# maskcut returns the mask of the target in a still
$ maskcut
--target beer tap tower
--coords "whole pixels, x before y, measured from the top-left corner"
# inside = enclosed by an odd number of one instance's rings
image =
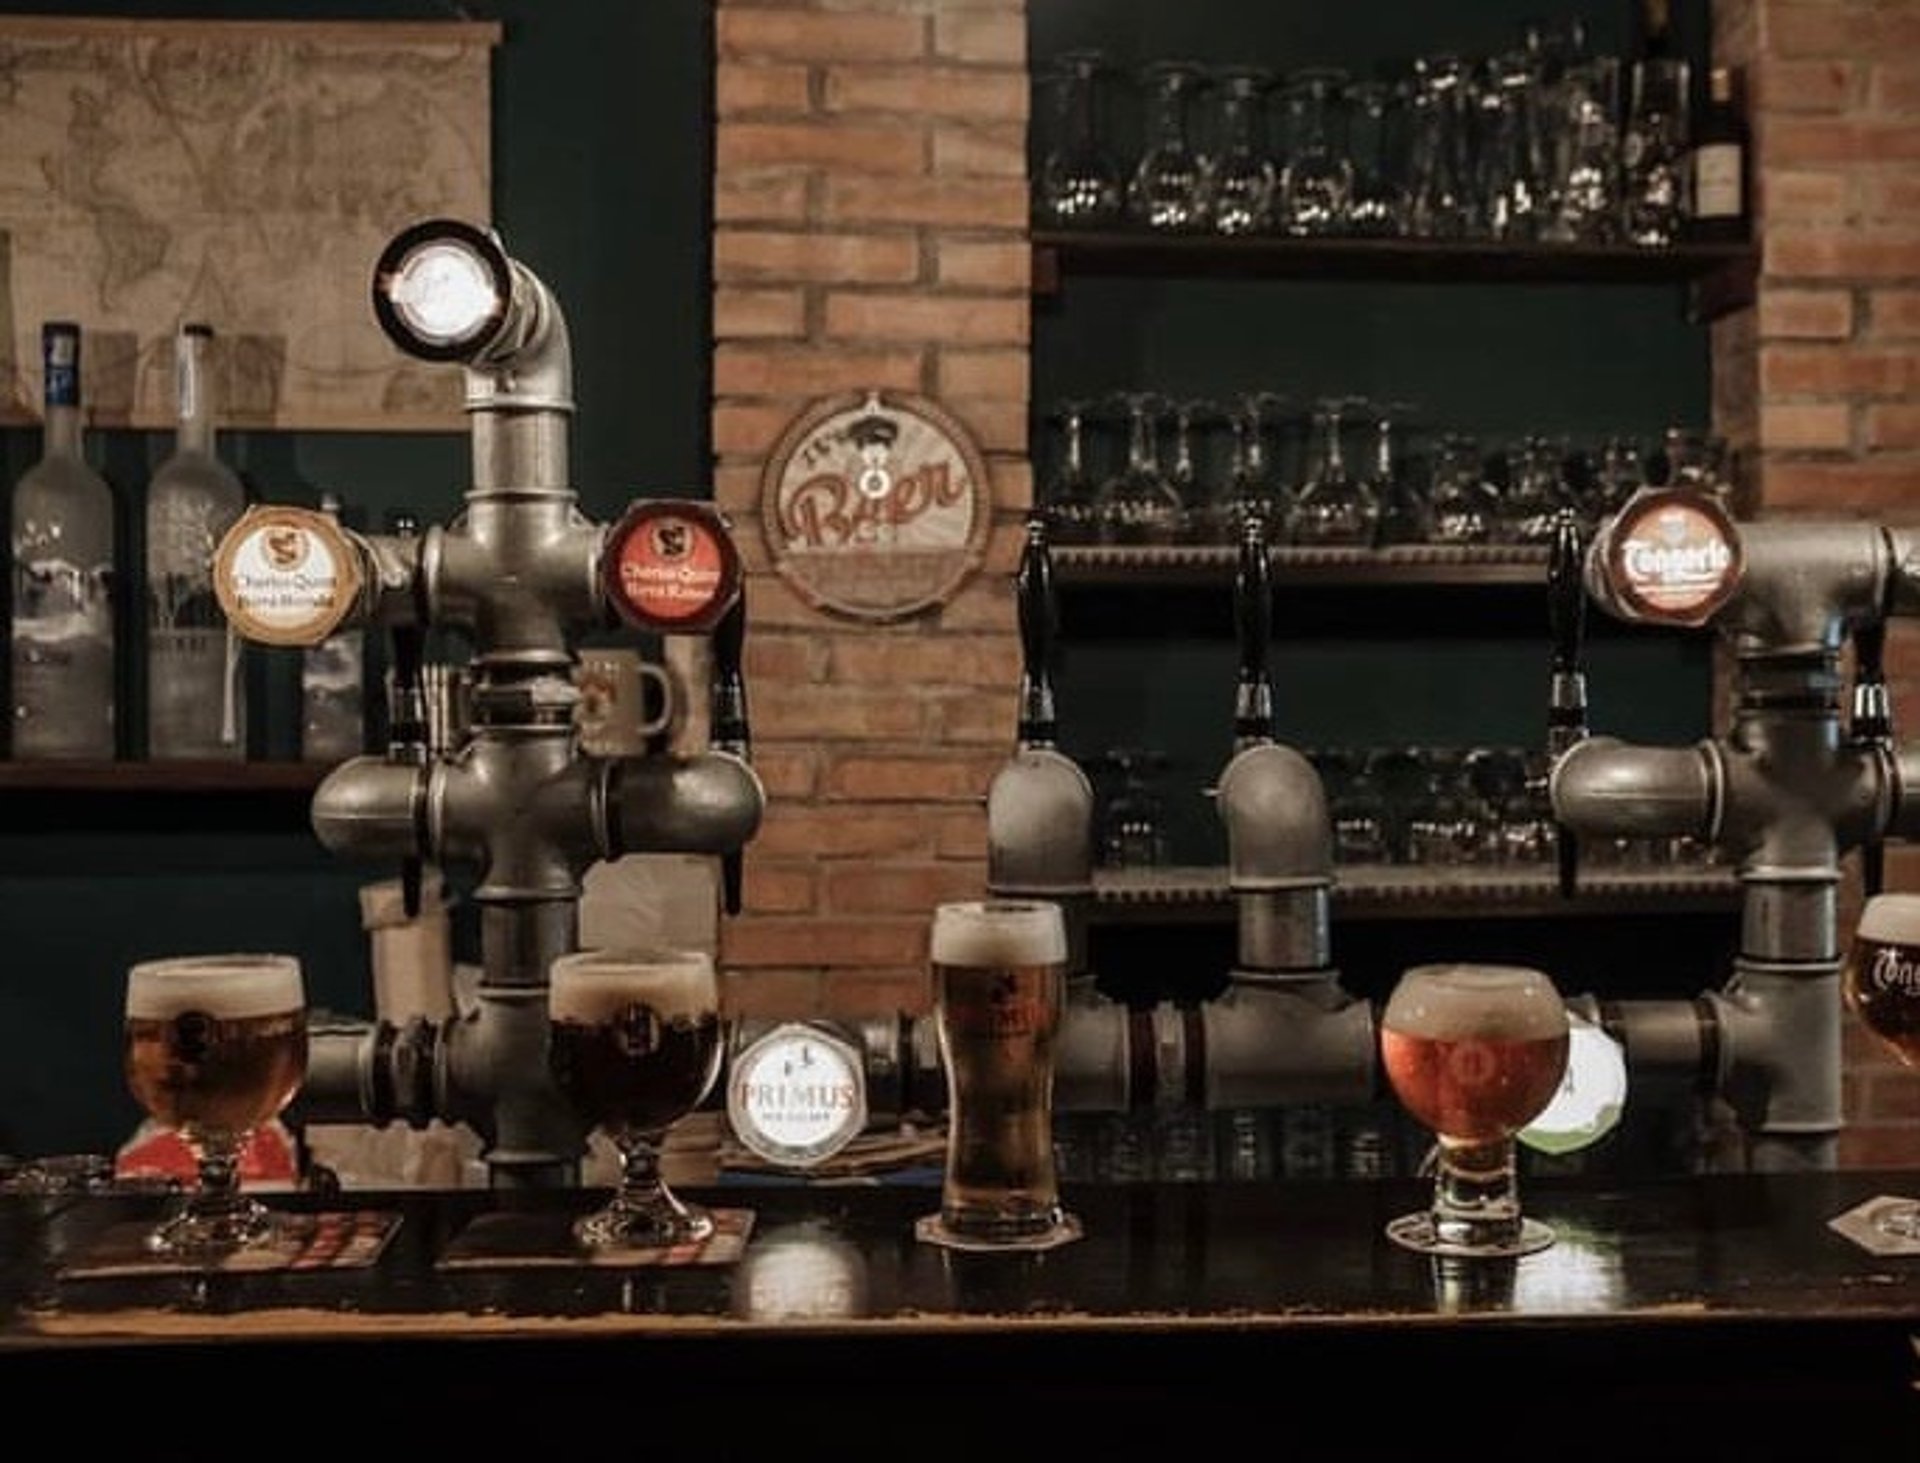
[[[593,861],[644,852],[714,855],[727,867],[728,912],[736,912],[738,857],[759,826],[765,794],[748,761],[739,564],[725,521],[708,503],[662,499],[636,501],[612,528],[585,519],[569,480],[570,352],[564,315],[548,287],[486,231],[455,220],[427,220],[389,243],[374,272],[373,307],[387,335],[413,357],[463,366],[473,479],[458,516],[417,536],[363,536],[341,530],[331,544],[343,591],[332,611],[290,628],[247,615],[245,572],[223,574],[222,591],[244,632],[275,643],[310,643],[343,623],[381,624],[412,645],[425,627],[455,626],[472,642],[470,728],[443,757],[418,756],[416,715],[389,755],[358,756],[331,771],[313,797],[312,825],[323,846],[346,857],[475,868],[483,967],[474,1008],[447,1021],[317,1032],[297,1115],[318,1122],[464,1121],[479,1134],[494,1187],[556,1187],[576,1182],[587,1135],[548,1076],[546,995],[550,962],[577,947],[581,875]],[[574,725],[576,644],[583,633],[624,622],[637,630],[714,635],[714,749],[688,756],[593,757],[582,752]],[[328,544],[300,509],[264,508],[247,514],[222,544],[222,563],[244,567],[271,550],[274,527],[302,527],[324,551]]]
[[[1584,553],[1584,589],[1602,609],[1628,622],[1715,627],[1731,664],[1731,716],[1725,733],[1688,747],[1638,746],[1584,732],[1584,688],[1563,644],[1555,648],[1555,718],[1562,743],[1549,778],[1556,819],[1577,837],[1696,837],[1736,865],[1742,893],[1739,947],[1730,980],[1693,1001],[1621,1001],[1601,1007],[1604,1022],[1624,1043],[1630,1068],[1685,1075],[1726,1100],[1748,1140],[1747,1165],[1762,1171],[1831,1166],[1842,1117],[1839,898],[1845,854],[1862,848],[1870,893],[1877,889],[1880,840],[1920,832],[1920,746],[1893,744],[1878,654],[1888,617],[1920,613],[1915,541],[1908,534],[1859,521],[1764,520],[1737,524],[1706,495],[1671,489],[1643,493],[1607,522]],[[1556,625],[1571,625],[1583,584],[1565,571],[1555,576]],[[1842,655],[1852,635],[1857,676],[1850,725],[1842,721]]]

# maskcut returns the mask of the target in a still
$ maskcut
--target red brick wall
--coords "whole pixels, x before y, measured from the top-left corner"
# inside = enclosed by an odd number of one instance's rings
[[[1920,81],[1920,5],[1837,0],[1720,0],[1715,15],[1719,54],[1749,67],[1763,257],[1758,306],[1716,327],[1716,401],[1724,430],[1749,446],[1759,505],[1765,514],[1860,515],[1891,523],[1920,524]],[[1861,1029],[1849,1023],[1843,1164],[1920,1164],[1920,1073],[1903,1069]],[[1894,684],[1897,734],[1920,735],[1920,627],[1906,621],[1889,632],[1888,673]],[[1920,890],[1920,848],[1889,849],[1889,887]],[[1860,895],[1856,879],[1844,904],[1848,929]]]
[[[1025,147],[1027,92],[1024,0],[719,0],[718,11],[713,425],[718,502],[733,515],[749,565],[747,667],[757,765],[770,793],[767,818],[746,862],[745,909],[723,934],[736,1010],[764,1014],[886,1014],[925,1008],[924,937],[932,904],[984,891],[984,793],[1012,744],[1019,653],[1009,582],[1031,489],[1026,456],[1030,295]],[[985,569],[942,608],[900,625],[874,626],[817,610],[772,569],[759,530],[760,470],[783,427],[815,399],[871,386],[929,395],[966,424],[985,453],[995,492],[995,526]]]

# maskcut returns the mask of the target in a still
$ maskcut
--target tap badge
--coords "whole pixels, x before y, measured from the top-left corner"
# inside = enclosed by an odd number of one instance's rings
[[[326,640],[352,613],[365,583],[360,556],[346,532],[326,512],[290,506],[257,505],[246,510],[219,543],[214,560],[215,591],[224,614],[243,638],[268,645],[311,646]]]
[[[1611,600],[1631,619],[1690,626],[1702,626],[1732,598],[1745,567],[1738,525],[1715,498],[1696,490],[1666,487],[1641,490],[1621,509],[1598,543]]]
[[[740,593],[742,570],[725,517],[708,503],[693,501],[645,500],[632,504],[607,537],[601,569],[602,586],[619,615],[635,628],[660,633],[705,633],[716,627]]]
[[[928,399],[874,389],[816,402],[789,425],[767,460],[761,479],[761,512],[774,567],[810,602],[823,609],[874,622],[897,619],[945,602],[983,559],[992,506],[984,460],[963,425]]]
[[[863,1131],[868,1119],[863,1054],[829,1027],[787,1021],[753,1040],[734,1061],[727,1101],[729,1123],[742,1145],[769,1162],[793,1168],[808,1168],[835,1155]]]

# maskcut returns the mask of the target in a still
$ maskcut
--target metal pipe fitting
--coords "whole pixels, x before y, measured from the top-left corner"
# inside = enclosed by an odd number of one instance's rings
[[[1052,900],[1061,906],[1068,936],[1068,973],[1087,969],[1087,927],[1093,891],[1093,794],[1091,784],[1080,764],[1050,746],[1023,745],[996,774],[987,793],[987,889],[997,897]]]
[[[1744,1130],[1755,1138],[1754,1167],[1831,1167],[1835,1138],[1843,1123],[1841,1084],[1841,1002],[1839,962],[1788,964],[1757,961],[1743,956],[1736,960],[1734,976],[1722,991],[1708,995],[1721,1037],[1715,1087],[1729,1102]]]
[[[1232,757],[1219,780],[1215,799],[1228,840],[1228,885],[1239,907],[1239,965],[1253,971],[1318,971],[1330,964],[1330,898],[1334,879],[1331,823],[1323,786],[1314,766],[1298,751],[1274,741],[1248,744]]]
[[[1680,748],[1638,746],[1608,737],[1589,737],[1570,748],[1553,765],[1549,775],[1549,793],[1556,818],[1583,835],[1605,837],[1712,837],[1719,821],[1721,800],[1717,758],[1711,744]]]

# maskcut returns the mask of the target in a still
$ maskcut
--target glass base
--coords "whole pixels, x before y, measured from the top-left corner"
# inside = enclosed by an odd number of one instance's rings
[[[929,1214],[915,1222],[915,1235],[918,1240],[951,1249],[975,1252],[1027,1252],[1047,1250],[1082,1238],[1083,1230],[1076,1216],[1062,1211],[1057,1221],[1048,1228],[1029,1234],[1021,1234],[1001,1237],[962,1232],[951,1228],[940,1213]]]
[[[276,1215],[256,1200],[244,1199],[214,1208],[196,1208],[190,1204],[160,1224],[146,1239],[146,1247],[153,1254],[182,1259],[217,1259],[236,1252],[269,1246],[280,1232]]]
[[[1526,1255],[1548,1248],[1557,1240],[1554,1231],[1544,1223],[1530,1218],[1521,1218],[1518,1235],[1509,1240],[1480,1243],[1465,1243],[1442,1239],[1430,1211],[1420,1211],[1398,1217],[1386,1226],[1386,1236],[1404,1248],[1430,1255],[1465,1258],[1496,1258]]]
[[[575,1221],[571,1230],[577,1242],[590,1249],[622,1248],[627,1249],[667,1248],[704,1242],[715,1233],[715,1224],[709,1212],[697,1206],[688,1205],[668,1194],[645,1202],[618,1199],[602,1209]]]

